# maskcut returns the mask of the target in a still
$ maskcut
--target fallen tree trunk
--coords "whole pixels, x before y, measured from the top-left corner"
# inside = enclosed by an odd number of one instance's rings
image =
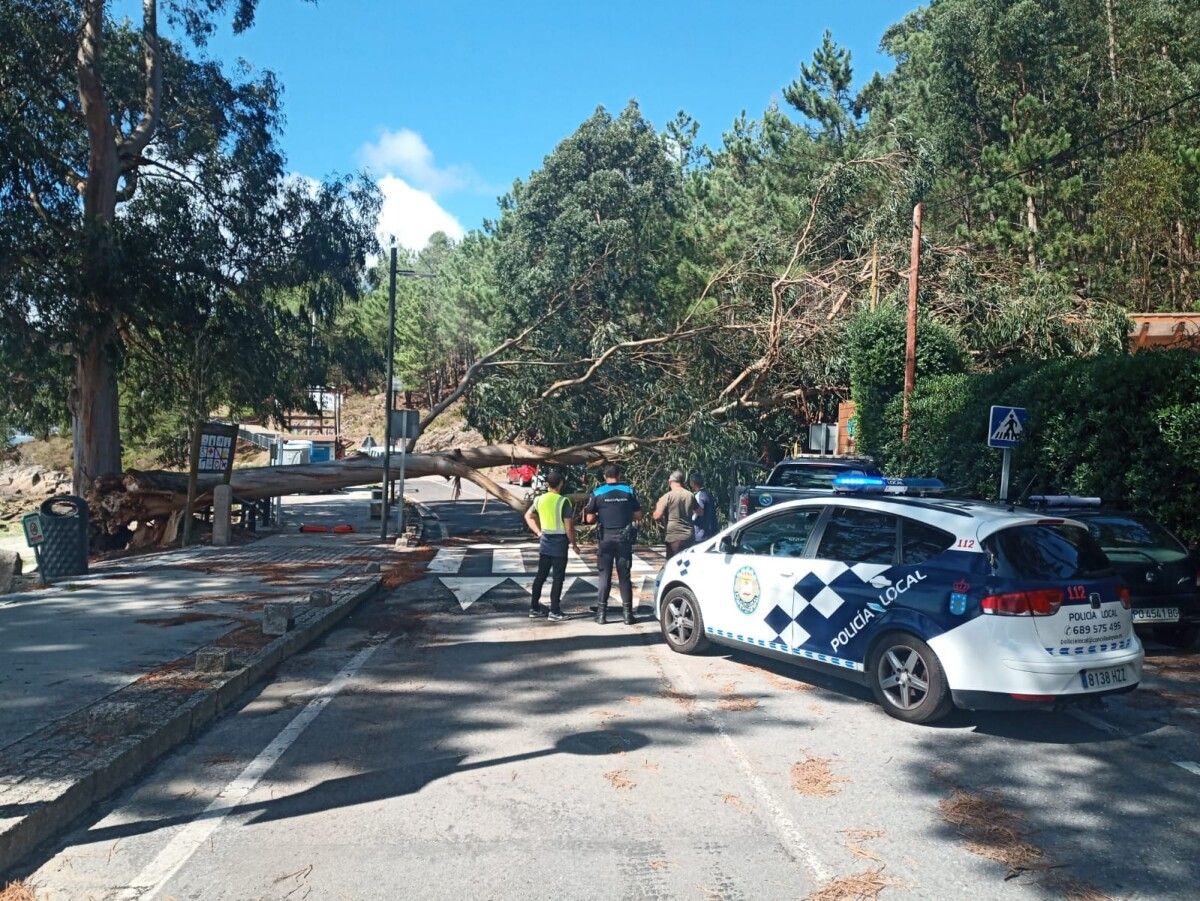
[[[622,436],[601,442],[560,449],[514,444],[501,444],[436,453],[408,454],[406,460],[406,477],[437,475],[470,480],[520,513],[528,502],[486,476],[479,469],[525,463],[592,464],[619,457],[644,441]],[[114,535],[134,522],[141,524],[164,519],[186,506],[187,472],[130,470],[123,477],[97,480],[88,499],[97,526]],[[234,469],[231,480],[234,497],[241,500],[323,492],[378,483],[383,479],[383,458],[362,456],[324,463]],[[212,489],[222,481],[219,475],[200,475],[198,488],[202,505],[210,499]],[[392,473],[398,472],[399,454],[393,454]]]

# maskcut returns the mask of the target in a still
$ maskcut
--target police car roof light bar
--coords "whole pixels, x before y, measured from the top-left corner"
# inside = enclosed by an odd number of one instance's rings
[[[1036,495],[1029,498],[1029,503],[1033,506],[1056,507],[1100,507],[1102,503],[1101,497],[1094,497],[1067,495]]]
[[[941,480],[930,478],[892,478],[868,475],[858,472],[848,472],[836,476],[833,483],[833,491],[848,493],[922,494],[942,491],[945,487]]]

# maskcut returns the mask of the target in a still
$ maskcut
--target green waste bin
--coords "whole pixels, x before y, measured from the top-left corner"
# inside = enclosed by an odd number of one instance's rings
[[[38,547],[38,564],[42,579],[46,581],[67,576],[81,575],[88,572],[89,522],[88,506],[83,498],[70,495],[60,495],[48,499],[41,505],[39,512],[44,539]]]

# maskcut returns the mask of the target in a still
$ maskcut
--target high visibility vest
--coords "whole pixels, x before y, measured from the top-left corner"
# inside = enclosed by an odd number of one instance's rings
[[[568,499],[561,494],[546,492],[538,498],[535,508],[542,532],[546,534],[566,534],[564,518],[562,514]]]

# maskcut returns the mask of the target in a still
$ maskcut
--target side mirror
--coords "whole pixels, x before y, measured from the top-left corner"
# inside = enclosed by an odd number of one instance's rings
[[[726,555],[735,553],[735,546],[732,536],[728,535],[722,537],[717,548],[721,553]]]

